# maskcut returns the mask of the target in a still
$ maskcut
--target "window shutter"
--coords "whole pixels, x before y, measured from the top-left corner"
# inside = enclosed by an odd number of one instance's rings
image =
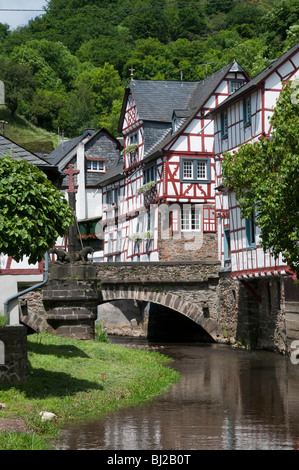
[[[221,136],[225,135],[224,134],[224,115],[225,114],[221,113]]]
[[[246,99],[243,99],[243,121],[246,125]]]
[[[203,231],[206,232],[216,232],[216,214],[214,209],[210,208],[204,208],[203,213]]]
[[[246,245],[249,246],[251,245],[251,223],[250,219],[245,219],[245,223],[246,237]]]

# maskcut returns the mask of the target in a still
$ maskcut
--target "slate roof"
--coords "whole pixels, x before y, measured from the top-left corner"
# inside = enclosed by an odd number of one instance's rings
[[[267,77],[277,68],[281,65],[290,57],[299,51],[299,43],[298,43],[281,56],[270,64],[270,65],[231,95],[219,105],[215,108],[209,112],[209,116],[213,116],[231,104],[231,103],[247,94],[262,84]]]
[[[30,152],[4,136],[0,134],[0,157],[5,157],[6,155],[10,156],[13,160],[21,159],[25,160],[27,163],[31,163],[39,167],[43,167],[45,168],[51,166],[46,160]]]
[[[70,158],[71,157],[76,154],[77,147],[80,142],[88,136],[90,136],[94,134],[94,130],[88,130],[87,132],[83,132],[83,134],[75,138],[63,141],[61,144],[48,155],[47,159],[50,163],[55,164],[59,164],[63,158],[70,154]]]
[[[119,123],[119,131],[121,131],[126,109],[126,105],[129,94],[131,93],[136,104],[139,118],[145,122],[160,123],[160,128],[155,129],[154,127],[150,130],[150,126],[145,127],[145,147],[143,163],[148,163],[158,155],[162,153],[164,147],[169,144],[174,137],[188,125],[198,111],[204,104],[215,89],[216,89],[228,72],[241,72],[246,73],[240,65],[234,61],[205,79],[197,82],[175,81],[137,80],[132,80],[127,86],[125,92]],[[107,173],[102,186],[120,178],[123,171],[123,164]],[[172,121],[174,113],[179,120],[179,125],[175,133],[172,132]],[[150,149],[147,145],[149,140],[151,142]]]
[[[105,179],[104,179],[97,185],[100,187],[106,186],[106,185],[123,178],[124,176],[124,164],[123,160],[122,160],[117,163],[117,165],[113,167],[106,172]]]
[[[126,104],[128,96],[131,92],[137,107],[139,118],[144,121],[154,121],[171,123],[174,109],[181,110],[199,109],[229,71],[245,71],[236,62],[232,62],[209,77],[201,81],[196,82],[176,81],[142,80],[132,80],[126,87],[119,123],[119,131],[121,131],[126,108]]]

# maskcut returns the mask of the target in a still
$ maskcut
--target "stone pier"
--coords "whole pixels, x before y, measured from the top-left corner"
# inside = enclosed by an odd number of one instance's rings
[[[97,308],[98,298],[97,283],[98,283],[96,271],[92,264],[59,264],[53,263],[50,269],[49,281],[43,290],[43,302],[45,309],[45,317],[48,324],[53,333],[59,336],[87,340],[94,339],[94,326],[97,315]]]
[[[12,384],[17,384],[26,380],[28,376],[27,351],[27,332],[26,328],[20,325],[14,326],[6,326],[0,328],[0,380]]]

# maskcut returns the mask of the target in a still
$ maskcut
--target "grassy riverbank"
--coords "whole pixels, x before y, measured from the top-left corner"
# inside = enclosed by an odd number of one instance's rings
[[[156,352],[131,349],[107,343],[99,343],[95,341],[84,341],[65,339],[43,333],[28,336],[29,379],[19,386],[10,386],[0,382],[0,402],[5,405],[0,408],[0,418],[2,422],[23,422],[26,427],[26,432],[12,432],[4,429],[0,434],[0,450],[49,450],[51,440],[59,435],[59,430],[66,424],[95,419],[122,407],[137,406],[150,400],[164,392],[172,384],[179,380],[178,374],[168,366],[169,360]],[[49,421],[42,421],[40,415],[41,410],[54,413],[56,417]]]

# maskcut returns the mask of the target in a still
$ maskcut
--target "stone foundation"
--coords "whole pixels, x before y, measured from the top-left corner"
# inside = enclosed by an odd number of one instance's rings
[[[238,323],[239,295],[240,284],[239,281],[231,279],[231,272],[221,271],[219,274],[219,282],[217,288],[218,302],[218,320],[221,327],[221,338],[222,342],[226,342],[229,344],[235,344],[236,342]]]
[[[20,325],[21,326],[8,326],[0,328],[0,380],[12,384],[16,384],[25,381],[28,375],[27,350],[27,333],[26,328]]]

